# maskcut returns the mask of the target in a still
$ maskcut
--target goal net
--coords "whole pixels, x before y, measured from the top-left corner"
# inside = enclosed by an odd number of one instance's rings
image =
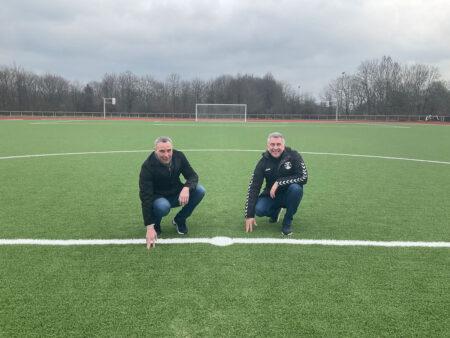
[[[196,104],[195,111],[195,121],[204,120],[210,120],[215,119],[240,121],[247,122],[247,104],[211,104],[203,103],[201,104]]]

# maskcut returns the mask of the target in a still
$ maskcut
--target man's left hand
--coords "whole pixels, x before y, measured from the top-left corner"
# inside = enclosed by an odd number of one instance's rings
[[[272,187],[270,191],[270,196],[273,200],[275,197],[278,186],[278,184],[279,183],[275,182]]]
[[[189,201],[189,189],[188,187],[184,187],[181,191],[179,195],[179,202],[181,206],[182,206],[186,205]]]
[[[152,224],[147,226],[146,241],[148,251],[149,250],[153,247],[155,247],[156,240],[157,238],[157,234],[154,228],[154,224]]]

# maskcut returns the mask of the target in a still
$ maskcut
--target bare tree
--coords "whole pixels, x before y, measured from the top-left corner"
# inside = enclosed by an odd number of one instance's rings
[[[171,106],[171,113],[176,114],[178,111],[178,103],[181,91],[180,83],[181,79],[179,74],[173,73],[171,73],[167,78],[166,83],[168,90],[169,95],[169,99]]]
[[[105,74],[100,82],[94,81],[83,84],[68,81],[60,76],[53,74],[38,75],[18,67],[0,67],[0,110],[59,110],[102,111],[102,97],[115,97],[119,105],[110,107],[111,111],[163,113],[186,117],[194,111],[195,103],[246,103],[250,115],[260,114],[281,115],[285,118],[291,115],[321,113],[331,114],[338,109],[340,114],[420,114],[439,111],[448,112],[450,108],[450,93],[448,84],[440,80],[439,71],[434,67],[420,64],[402,65],[387,55],[377,60],[369,60],[361,63],[355,74],[342,73],[329,83],[321,98],[327,103],[317,104],[313,97],[300,93],[298,88],[276,80],[270,72],[261,77],[252,74],[222,75],[207,81],[196,78],[190,81],[181,79],[180,75],[172,73],[163,81],[156,80],[150,75],[138,76],[130,72]]]
[[[450,114],[450,96],[449,85],[443,81],[435,81],[429,85],[425,97],[424,108],[425,112],[430,114],[437,115]]]
[[[195,103],[198,103],[203,102],[205,95],[205,93],[204,95],[206,85],[204,81],[198,78],[196,78],[192,80],[192,87],[194,98]]]
[[[138,87],[138,79],[136,75],[129,71],[121,74],[118,79],[120,91],[119,99],[119,104],[123,111],[130,112],[134,112],[134,106],[139,96]]]
[[[363,61],[360,65],[355,75],[343,74],[331,82],[325,90],[326,96],[335,102],[339,111],[347,114],[354,113],[377,114],[419,114],[425,112],[425,101],[427,91],[431,84],[439,79],[439,73],[436,68],[419,64],[402,66],[390,57],[385,56],[378,60]]]

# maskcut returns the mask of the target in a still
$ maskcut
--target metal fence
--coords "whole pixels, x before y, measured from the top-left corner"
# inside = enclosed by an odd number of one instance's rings
[[[89,118],[123,118],[146,119],[195,119],[195,113],[147,113],[137,112],[133,113],[119,112],[107,112],[104,116],[104,112],[77,112],[55,111],[0,111],[0,118],[72,118],[76,119]],[[354,114],[352,115],[342,115],[338,116],[338,121],[363,121],[396,122],[416,122],[420,121],[441,122],[450,122],[450,115],[385,115],[381,114],[373,115]],[[266,120],[336,120],[336,114],[268,114],[251,113],[247,116],[249,120],[261,121]]]

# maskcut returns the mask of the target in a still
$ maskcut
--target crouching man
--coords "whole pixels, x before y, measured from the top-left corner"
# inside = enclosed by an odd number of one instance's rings
[[[301,155],[297,151],[285,146],[285,140],[283,134],[274,132],[269,135],[267,141],[267,150],[263,153],[261,158],[255,168],[249,185],[245,208],[245,231],[249,232],[253,231],[253,227],[256,223],[255,216],[265,216],[269,217],[269,222],[274,223],[278,222],[281,209],[285,207],[286,211],[283,218],[281,231],[283,235],[291,235],[293,217],[296,213],[303,195],[303,186],[307,183],[308,175],[307,170]],[[261,194],[259,194],[264,180],[266,181],[266,185]]]
[[[168,137],[158,137],[154,143],[154,150],[142,164],[139,181],[140,197],[144,222],[144,224],[147,228],[146,238],[147,248],[149,249],[154,246],[157,238],[161,233],[161,219],[170,212],[170,209],[181,206],[181,210],[177,213],[172,222],[179,234],[184,235],[188,233],[188,229],[186,221],[203,198],[205,193],[205,188],[198,183],[198,176],[183,153],[174,149],[172,140]],[[186,180],[184,184],[179,179],[181,174]]]

